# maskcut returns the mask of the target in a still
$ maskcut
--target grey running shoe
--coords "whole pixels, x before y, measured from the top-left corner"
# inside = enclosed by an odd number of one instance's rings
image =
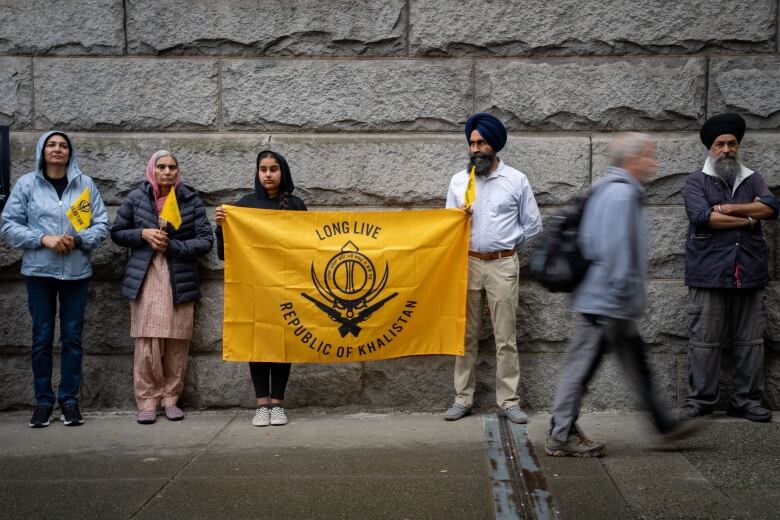
[[[554,439],[548,435],[545,445],[545,453],[550,456],[561,457],[568,456],[585,458],[594,457],[601,457],[605,451],[605,445],[602,443],[597,443],[588,439],[575,425],[565,442]]]
[[[471,408],[463,406],[459,404],[455,403],[446,411],[444,415],[444,419],[448,421],[453,421],[458,420],[470,414],[471,412]]]
[[[528,417],[526,413],[521,409],[519,405],[513,405],[503,411],[504,415],[512,422],[518,424],[526,424],[528,421]]]

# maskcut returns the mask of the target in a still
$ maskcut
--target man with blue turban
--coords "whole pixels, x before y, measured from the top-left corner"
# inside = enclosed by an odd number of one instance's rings
[[[464,356],[456,358],[454,373],[455,402],[445,413],[445,420],[457,420],[469,414],[473,405],[478,347],[479,324],[482,311],[482,292],[486,294],[496,345],[496,402],[509,421],[522,424],[527,422],[527,416],[519,405],[518,387],[520,374],[516,337],[516,316],[518,305],[519,261],[514,251],[542,231],[541,217],[529,182],[523,173],[505,164],[497,155],[507,142],[507,131],[499,119],[489,113],[476,113],[468,119],[465,129],[469,152],[468,168],[454,175],[450,183],[446,208],[462,208],[471,216],[471,227],[468,267],[467,317]],[[468,186],[469,190],[468,205],[466,194]]]

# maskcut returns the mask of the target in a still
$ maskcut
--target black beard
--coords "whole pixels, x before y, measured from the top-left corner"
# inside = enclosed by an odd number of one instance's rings
[[[741,170],[739,162],[736,156],[731,156],[731,157],[721,154],[715,158],[713,168],[718,177],[722,179],[729,187],[733,187],[737,175]]]
[[[475,174],[481,176],[485,176],[489,173],[492,162],[496,155],[490,155],[481,153],[473,153],[469,155],[469,171],[473,165],[475,168]]]

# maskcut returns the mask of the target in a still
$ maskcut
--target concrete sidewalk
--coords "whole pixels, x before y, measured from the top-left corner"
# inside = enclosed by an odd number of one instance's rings
[[[639,413],[594,413],[581,416],[579,424],[590,438],[606,442],[606,456],[600,459],[554,458],[543,455],[543,448],[550,415],[543,414],[535,415],[528,428],[529,439],[533,445],[562,519],[695,518],[731,519],[736,518],[780,518],[780,424],[776,418],[770,423],[756,423],[715,414],[701,433],[672,447],[662,445],[653,431],[647,418]]]
[[[510,513],[494,495],[501,487],[497,481],[495,451],[489,433],[496,415],[472,416],[450,424],[437,414],[350,414],[291,410],[288,426],[259,428],[250,426],[251,410],[189,413],[185,420],[175,424],[162,417],[152,426],[137,425],[132,414],[87,414],[85,425],[68,429],[60,423],[36,431],[27,427],[28,413],[0,413],[0,518],[55,517],[86,518],[333,518],[454,519],[509,518],[529,511]],[[651,450],[654,438],[641,414],[584,414],[580,424],[590,436],[607,440],[608,456],[599,460],[554,459],[543,455],[543,440],[549,416],[534,414],[528,427],[513,428],[514,435],[528,438],[537,460],[508,451],[506,464],[540,465],[560,518],[777,518],[780,514],[780,425],[717,417],[705,432],[674,450]]]
[[[44,429],[29,429],[26,415],[6,414],[0,416],[0,438],[4,447],[0,464],[0,518],[61,517],[67,510],[69,518],[177,518],[200,519],[231,518],[493,518],[482,423],[479,418],[448,425],[437,415],[330,414],[304,415],[292,409],[288,426],[257,428],[250,425],[251,411],[189,413],[184,421],[173,423],[161,416],[153,426],[137,425],[132,414],[87,415],[84,426],[64,427],[60,422]]]

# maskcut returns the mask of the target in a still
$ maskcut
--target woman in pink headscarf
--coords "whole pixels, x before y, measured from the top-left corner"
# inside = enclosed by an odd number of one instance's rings
[[[131,334],[135,340],[134,367],[134,392],[138,408],[137,423],[148,424],[155,422],[158,407],[162,406],[168,420],[180,420],[185,416],[177,404],[183,388],[193,324],[194,302],[201,297],[196,260],[211,250],[213,239],[212,230],[203,203],[194,190],[180,182],[180,172],[177,158],[172,153],[163,150],[155,153],[147,164],[145,181],[127,195],[118,212],[111,230],[111,236],[114,242],[131,250],[122,285],[122,295],[131,300]],[[178,202],[181,224],[178,230],[159,216],[167,199],[173,192]]]

